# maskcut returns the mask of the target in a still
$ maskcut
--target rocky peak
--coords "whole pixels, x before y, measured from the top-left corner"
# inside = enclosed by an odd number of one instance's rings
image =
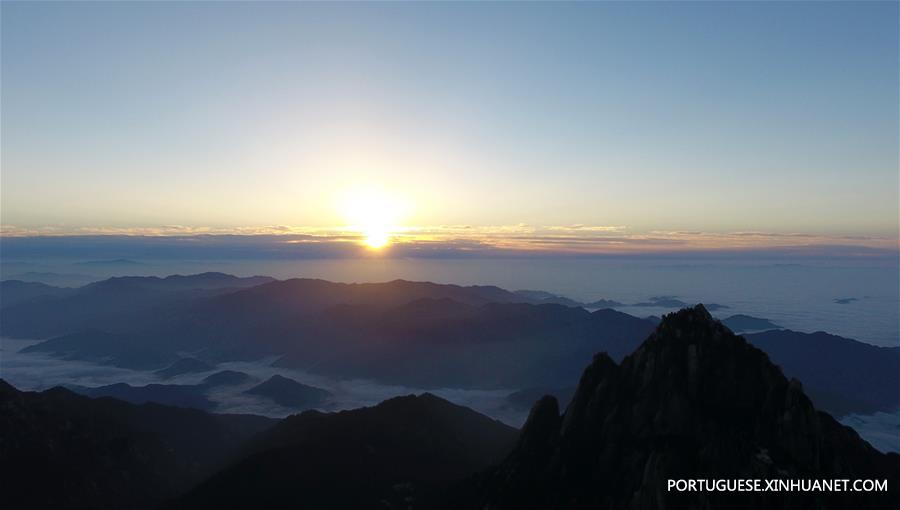
[[[546,396],[535,404],[516,449],[486,482],[484,505],[493,508],[657,508],[665,506],[685,507],[760,507],[776,502],[753,493],[736,504],[721,494],[701,493],[686,496],[667,494],[664,486],[669,478],[799,478],[862,475],[897,477],[900,473],[900,457],[882,455],[824,413],[817,413],[798,381],[789,381],[767,356],[713,318],[701,304],[665,316],[656,329],[638,349],[618,366],[606,354],[598,354],[585,370],[569,407],[562,416],[557,416],[555,399]],[[813,495],[790,493],[776,496],[779,508],[808,507]],[[846,493],[827,496],[841,503],[850,503]]]

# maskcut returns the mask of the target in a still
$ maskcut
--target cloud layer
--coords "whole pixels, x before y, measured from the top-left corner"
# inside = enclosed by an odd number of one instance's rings
[[[391,232],[391,245],[377,255],[396,257],[479,257],[512,256],[652,254],[702,253],[721,254],[748,253],[812,256],[895,257],[899,254],[897,237],[877,236],[833,236],[809,234],[747,231],[718,233],[697,231],[661,231],[635,232],[625,226],[583,225],[536,226],[520,224],[489,226],[451,225],[399,228]],[[374,255],[364,244],[365,234],[348,228],[315,228],[283,226],[220,228],[168,225],[148,228],[69,228],[49,227],[35,229],[3,226],[0,247],[4,258],[57,257],[243,259],[291,259],[360,257]]]

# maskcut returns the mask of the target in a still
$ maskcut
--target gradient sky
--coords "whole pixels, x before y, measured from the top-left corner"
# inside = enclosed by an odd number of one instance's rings
[[[4,233],[151,232],[199,231],[240,232],[277,224],[302,229],[331,228],[346,221],[336,204],[347,190],[377,188],[407,204],[402,224],[430,227],[468,225],[497,236],[508,228],[552,229],[560,226],[632,236],[693,232],[698,236],[752,232],[816,236],[831,244],[876,238],[896,248],[898,225],[898,3],[725,3],[459,4],[169,3],[2,3],[2,221]]]

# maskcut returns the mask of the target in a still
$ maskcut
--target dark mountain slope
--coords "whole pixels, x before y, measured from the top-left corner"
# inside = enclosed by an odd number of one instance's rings
[[[347,305],[328,309],[304,334],[304,338],[318,342],[296,342],[286,346],[287,354],[278,365],[339,376],[372,378],[381,381],[429,388],[442,387],[500,388],[534,386],[570,386],[576,383],[576,375],[596,350],[606,350],[620,357],[632,351],[654,326],[648,321],[611,310],[601,310],[591,313],[583,309],[550,304],[494,303],[479,306],[462,304],[451,300],[419,300],[383,311],[373,307]]]
[[[280,355],[279,365],[330,376],[371,378],[381,382],[427,388],[447,387],[486,388],[569,387],[577,383],[576,375],[597,351],[607,352],[616,362],[633,351],[654,326],[654,322],[607,309],[589,312],[579,307],[515,302],[530,298],[493,287],[466,287],[400,280],[376,284],[344,284],[304,279],[271,282],[242,289],[235,288],[257,283],[265,277],[245,279],[215,273],[191,276],[115,278],[77,289],[77,295],[15,304],[0,310],[0,334],[14,336],[61,331],[65,332],[27,350],[139,369],[161,369],[187,353],[207,362],[250,360]],[[839,416],[851,412],[893,411],[900,403],[900,349],[884,349],[824,334],[765,333],[747,335],[790,375],[799,378],[820,407]]]
[[[204,392],[206,386],[198,385],[150,384],[142,386],[133,386],[126,383],[117,383],[97,387],[69,386],[68,388],[77,393],[94,398],[103,397],[110,397],[134,404],[142,404],[150,402],[170,406],[192,408],[209,411],[215,408],[216,404],[208,399]]]
[[[428,387],[481,387],[570,386],[576,382],[574,376],[598,349],[624,357],[652,328],[651,322],[611,310],[588,312],[582,308],[518,303],[471,304],[446,297],[410,299],[423,294],[463,296],[467,301],[479,303],[491,297],[508,298],[515,295],[490,287],[463,287],[407,282],[353,286],[312,280],[293,280],[268,284],[224,295],[173,302],[143,310],[144,316],[115,326],[118,330],[79,330],[27,348],[32,351],[103,362],[131,368],[159,368],[177,359],[180,353],[192,353],[206,361],[248,360],[273,355],[283,356],[278,365],[345,377],[367,377],[385,382]],[[90,323],[98,316],[87,314],[80,320]]]
[[[51,286],[43,283],[35,282],[29,282],[17,280],[5,280],[0,282],[0,307],[4,307],[16,304],[35,300],[61,297],[74,292],[74,289]]]
[[[222,297],[213,304],[217,309],[241,310],[248,306],[258,309],[288,311],[295,315],[310,315],[336,305],[369,305],[386,309],[399,306],[420,299],[449,299],[462,303],[476,305],[489,303],[520,302],[524,299],[511,292],[492,286],[463,286],[399,280],[382,283],[338,283],[315,279],[291,279],[283,281],[277,281]]]
[[[323,389],[303,384],[288,378],[278,375],[274,375],[265,381],[249,389],[245,393],[265,397],[282,406],[296,409],[298,410],[312,408],[320,405],[331,396],[331,393]]]
[[[109,398],[93,399],[77,395],[60,387],[42,392],[20,392],[0,379],[0,478],[3,482],[2,506],[7,509],[67,509],[152,508],[162,499],[173,497],[213,471],[251,436],[271,426],[275,421],[255,416],[211,415],[200,411],[149,404],[137,406]]]
[[[116,334],[94,329],[86,329],[64,335],[24,348],[21,352],[42,352],[65,358],[107,363],[116,366],[138,369],[151,369],[166,365],[177,358],[177,354],[168,349],[162,349],[154,337],[140,334]]]
[[[551,395],[557,400],[558,404],[564,407],[570,402],[575,391],[575,387],[557,388],[543,388],[533,387],[519,390],[509,394],[506,398],[507,402],[513,407],[524,411],[532,408],[535,402],[544,396]]]
[[[429,394],[393,398],[374,407],[327,414],[311,410],[288,418],[253,442],[246,458],[203,483],[174,505],[179,508],[314,508],[331,509],[406,508],[411,503],[405,498],[416,498],[424,492],[483,469],[506,454],[516,438],[516,430],[477,413]]]
[[[796,380],[788,381],[764,353],[730,332],[699,306],[665,316],[655,333],[618,366],[606,354],[598,354],[584,373],[571,403],[561,417],[554,397],[546,397],[536,402],[515,449],[502,464],[471,486],[461,488],[453,508],[527,509],[582,508],[680,509],[721,508],[895,508],[900,480],[900,456],[882,454],[826,414],[816,411]],[[713,479],[718,478],[764,479],[773,478],[887,478],[893,493],[721,493],[711,492],[667,493],[667,479]]]
[[[225,386],[235,386],[250,383],[258,379],[250,375],[243,372],[231,370],[223,370],[205,377],[201,382],[202,386],[211,388]]]
[[[817,407],[821,408],[838,417],[852,412],[866,414],[878,411],[889,411],[900,408],[900,347],[880,347],[821,332],[809,334],[785,330],[744,335],[747,340],[767,353],[771,359],[783,369],[786,375],[797,378],[803,382],[806,391]]]

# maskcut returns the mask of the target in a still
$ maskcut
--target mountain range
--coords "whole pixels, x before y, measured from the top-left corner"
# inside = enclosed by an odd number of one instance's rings
[[[900,480],[900,455],[879,453],[854,432],[815,407],[798,380],[787,378],[764,352],[734,334],[699,305],[666,316],[637,348],[618,362],[605,353],[597,353],[583,371],[569,403],[563,410],[554,396],[538,397],[521,431],[428,393],[392,398],[372,407],[329,413],[306,411],[278,421],[251,416],[209,414],[196,410],[150,404],[135,405],[110,398],[89,399],[58,387],[40,393],[20,391],[0,381],[0,462],[5,508],[200,508],[397,509],[694,508],[895,508]],[[668,492],[668,479],[886,479],[888,492]],[[224,372],[227,383],[236,373]]]
[[[266,277],[239,278],[218,272],[186,276],[113,278],[75,289],[25,286],[5,280],[1,288],[0,329],[5,337],[47,338],[26,350],[174,375],[190,370],[211,367],[225,361],[247,361],[276,356],[276,366],[340,378],[362,378],[419,388],[517,389],[574,388],[578,373],[596,352],[606,352],[617,362],[633,351],[657,325],[657,318],[638,318],[609,308],[589,311],[582,306],[566,306],[553,294],[536,291],[511,292],[494,286],[460,286],[398,280],[384,283],[347,284],[311,279],[276,280]],[[900,404],[900,348],[877,347],[824,333],[811,334],[782,330],[748,334],[746,338],[764,351],[791,376],[802,381],[817,404],[836,415],[895,410]],[[756,330],[778,325],[757,317],[734,315],[723,320],[736,330]],[[672,296],[660,296],[656,303],[672,300]]]

